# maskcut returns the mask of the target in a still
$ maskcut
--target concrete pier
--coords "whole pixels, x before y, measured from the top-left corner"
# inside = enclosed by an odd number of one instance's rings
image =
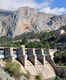
[[[37,61],[38,59],[44,66],[45,61],[45,57],[44,50],[42,49],[36,49],[35,52],[37,57]]]
[[[33,61],[35,66],[37,63],[37,57],[35,52],[35,48],[33,48],[33,53],[34,57]]]
[[[42,53],[42,64],[44,65],[46,60],[44,50],[45,49],[41,49]]]
[[[27,51],[28,60],[34,65],[35,65],[37,58],[37,56],[35,54],[35,48],[31,49],[33,48],[29,49],[31,48],[28,48]]]
[[[27,55],[25,53],[25,46],[21,46],[17,51],[17,55],[18,59],[25,68],[27,57]]]
[[[10,47],[10,53],[12,60],[16,60],[14,59],[16,58],[12,47]]]

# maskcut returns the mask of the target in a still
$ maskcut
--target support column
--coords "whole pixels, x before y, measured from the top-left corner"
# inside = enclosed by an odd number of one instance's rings
[[[25,50],[25,46],[23,44],[21,47],[23,52],[24,62],[24,68],[26,66],[27,56]]]
[[[22,45],[21,48],[18,49],[18,59],[25,68],[27,57],[27,55],[25,53],[25,46]]]
[[[27,58],[34,66],[34,60],[35,56],[33,54],[33,49],[31,48],[32,49],[28,48],[27,49],[27,54],[28,58]]]
[[[10,54],[12,58],[12,60],[15,60],[15,57],[14,52],[12,46],[10,49]]]
[[[23,45],[21,46],[22,52],[22,54],[25,55],[25,46]]]
[[[37,57],[35,53],[35,48],[33,48],[33,52],[34,58],[33,62],[34,60],[34,65],[38,64],[37,63]]]
[[[46,60],[44,51],[45,50],[41,49],[43,58],[43,64],[45,64],[45,60]]]

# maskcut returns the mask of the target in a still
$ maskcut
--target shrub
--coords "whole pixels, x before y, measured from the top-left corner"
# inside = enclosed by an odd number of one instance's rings
[[[36,80],[41,80],[41,74],[39,74],[36,76]]]
[[[5,67],[5,71],[6,69],[9,73],[11,75],[16,78],[20,78],[23,73],[20,72],[20,65],[14,62],[7,62]]]

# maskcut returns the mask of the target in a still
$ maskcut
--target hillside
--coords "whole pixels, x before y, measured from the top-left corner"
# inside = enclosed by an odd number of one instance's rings
[[[36,10],[32,8],[24,7],[20,8],[18,10],[14,11],[10,11],[0,10],[0,36],[13,36],[13,37],[23,34],[25,32],[34,32],[37,33],[35,32],[48,31],[55,30],[61,27],[62,26],[66,25],[66,15],[57,15],[47,14],[40,12],[39,12]]]

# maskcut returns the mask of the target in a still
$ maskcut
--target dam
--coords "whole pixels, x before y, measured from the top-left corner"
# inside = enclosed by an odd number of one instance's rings
[[[46,49],[42,48],[41,49],[39,48],[25,48],[25,46],[21,46],[20,48],[6,47],[0,47],[0,59],[10,59],[11,58],[13,60],[17,59],[22,66],[23,66],[25,70],[29,72],[30,74],[35,76],[39,74],[40,74],[45,78],[43,79],[48,79],[56,76],[55,72],[53,68],[50,63],[46,60],[46,56],[49,56],[50,54],[47,55],[46,53],[47,53]]]

